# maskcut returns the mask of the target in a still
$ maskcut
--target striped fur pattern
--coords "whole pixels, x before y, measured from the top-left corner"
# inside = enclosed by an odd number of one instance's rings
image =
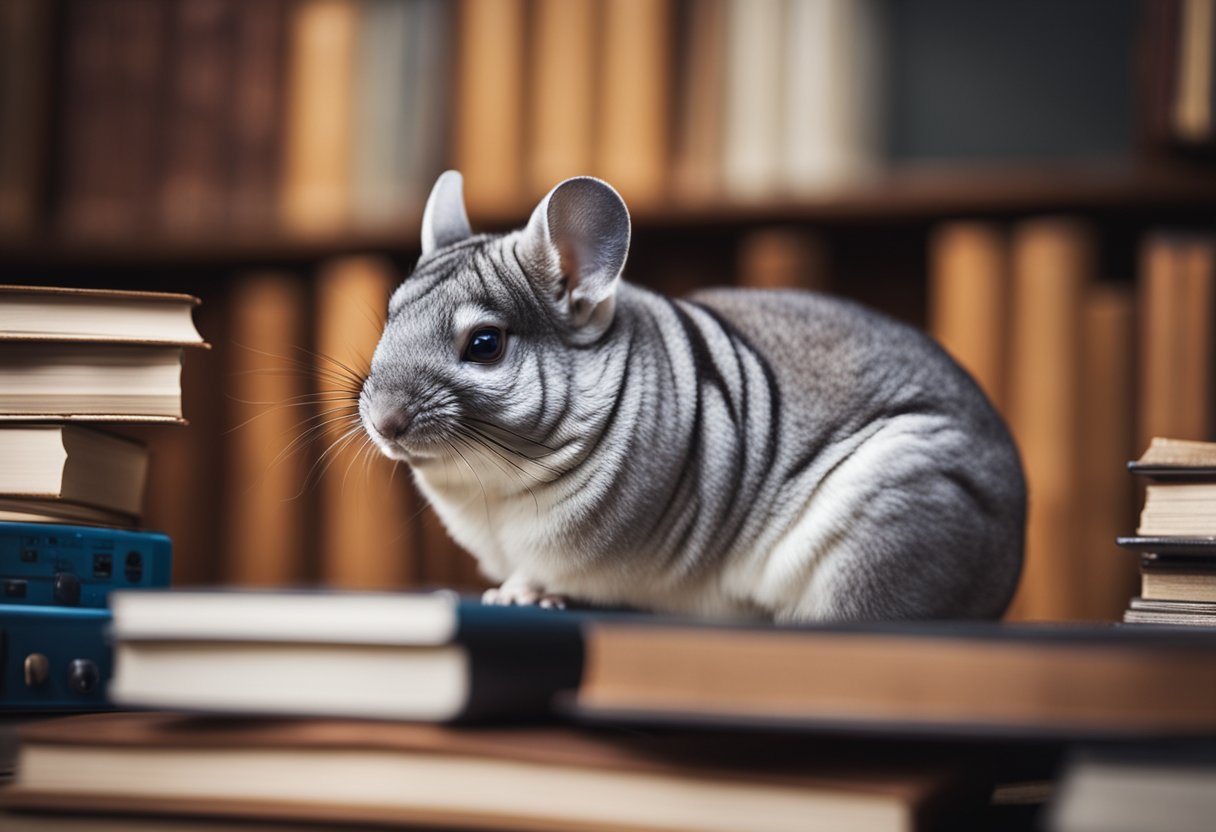
[[[999,616],[1007,604],[1021,569],[1026,492],[1018,455],[1004,424],[970,377],[924,334],[853,304],[818,294],[721,289],[677,301],[619,280],[628,246],[628,214],[614,190],[595,179],[568,180],[546,197],[525,229],[504,235],[471,235],[461,200],[459,175],[449,171],[437,184],[423,222],[423,257],[396,293],[359,402],[364,425],[384,454],[407,462],[451,534],[502,587],[489,595],[497,603],[553,603],[559,597],[680,613],[796,621]],[[460,360],[470,332],[488,324],[508,331],[506,354],[491,365]]]

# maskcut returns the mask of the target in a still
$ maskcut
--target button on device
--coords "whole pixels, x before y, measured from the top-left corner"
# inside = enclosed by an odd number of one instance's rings
[[[80,598],[80,580],[75,574],[66,572],[55,573],[53,581],[53,598],[56,603],[71,606],[78,605]]]
[[[38,687],[46,683],[49,673],[49,661],[44,654],[32,653],[26,656],[23,665],[25,686],[30,687]]]
[[[70,662],[68,670],[68,682],[70,689],[79,694],[86,694],[92,692],[98,685],[100,678],[100,674],[96,665],[93,661],[86,659],[75,659]]]
[[[9,598],[25,598],[27,594],[28,585],[27,581],[19,579],[9,579],[4,581],[4,597]]]

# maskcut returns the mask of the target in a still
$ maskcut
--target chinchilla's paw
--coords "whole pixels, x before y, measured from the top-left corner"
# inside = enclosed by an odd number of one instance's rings
[[[507,582],[499,587],[486,590],[482,597],[482,604],[506,606],[537,606],[548,609],[565,609],[566,601],[563,596],[546,593],[533,586]]]

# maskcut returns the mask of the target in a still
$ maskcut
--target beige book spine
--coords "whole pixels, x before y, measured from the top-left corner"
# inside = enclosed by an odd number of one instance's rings
[[[1060,577],[1075,554],[1077,539],[1075,528],[1079,482],[1077,445],[1079,436],[1080,334],[1082,300],[1094,268],[1095,246],[1090,231],[1078,222],[1055,218],[1028,221],[1015,228],[1013,242],[1011,350],[1008,411],[1010,425],[1021,451],[1030,496],[1023,576],[1008,616],[1017,619],[1056,619],[1076,616],[1068,586]]]
[[[936,229],[930,242],[929,297],[929,326],[931,334],[975,379],[997,408],[1004,411],[1007,401],[1006,387],[1009,295],[1009,255],[1007,241],[1000,229],[990,224],[974,222],[953,222]]]
[[[522,203],[523,115],[525,104],[524,71],[526,21],[524,0],[464,0],[459,9],[457,43],[457,98],[455,116],[455,166],[463,172],[465,200],[470,214],[500,215],[519,209]]]
[[[297,346],[304,344],[306,315],[305,295],[298,279],[289,274],[263,273],[247,276],[234,285],[228,301],[231,349],[227,388],[231,391],[228,418],[223,555],[223,580],[237,585],[280,586],[300,580],[306,567],[305,534],[307,516],[306,449],[296,440],[307,426],[308,408],[297,406],[308,393],[307,374],[295,366]]]
[[[283,226],[294,233],[309,234],[331,232],[347,224],[349,212],[351,123],[353,118],[354,64],[357,35],[357,5],[351,0],[302,0],[293,10],[289,25],[289,68],[287,78],[286,146],[280,210]]]
[[[1134,480],[1126,473],[1126,461],[1134,457],[1135,367],[1135,298],[1130,284],[1103,284],[1090,287],[1083,300],[1080,406],[1083,429],[1079,435],[1080,471],[1077,524],[1081,539],[1061,578],[1066,582],[1077,616],[1089,620],[1118,621],[1137,588],[1137,560],[1115,545],[1116,537],[1130,533],[1136,526]]]
[[[599,116],[596,173],[615,187],[633,208],[657,203],[666,196],[668,185],[669,131],[669,107],[671,75],[672,8],[667,0],[612,0],[604,5],[602,68],[600,75],[602,109]]]
[[[322,578],[327,585],[351,589],[397,589],[413,583],[417,577],[414,513],[408,466],[402,463],[396,465],[381,454],[363,428],[357,416],[357,395],[383,326],[384,310],[397,281],[392,269],[379,258],[355,257],[332,261],[323,268],[316,285],[316,333],[315,386],[319,396],[318,419],[323,458],[319,461],[318,491],[321,502],[319,546]]]
[[[592,169],[596,55],[596,25],[600,5],[594,0],[538,0],[534,7],[534,58],[531,69],[531,100],[528,149],[529,161],[528,170],[530,196],[538,199],[565,178],[589,174]]]

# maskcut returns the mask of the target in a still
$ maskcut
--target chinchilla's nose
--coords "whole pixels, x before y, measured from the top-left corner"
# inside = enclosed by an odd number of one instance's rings
[[[413,420],[412,416],[400,409],[392,408],[372,415],[371,421],[374,429],[384,440],[395,440],[404,435],[409,429]]]

